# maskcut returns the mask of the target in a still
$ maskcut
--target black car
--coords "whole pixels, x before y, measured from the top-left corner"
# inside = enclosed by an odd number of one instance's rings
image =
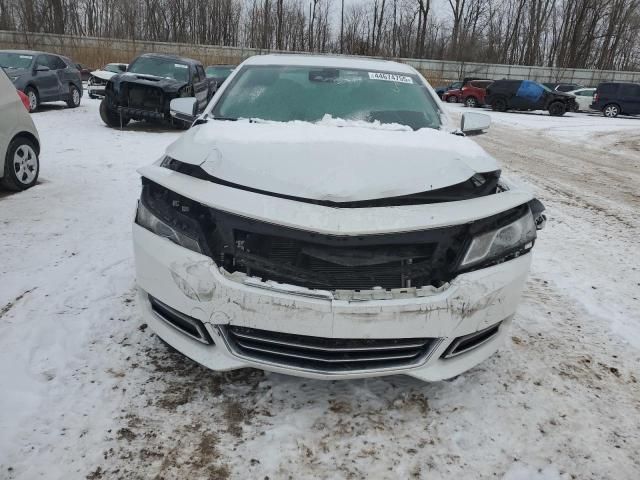
[[[497,111],[518,110],[526,111],[535,110],[548,110],[551,116],[561,116],[568,111],[575,111],[575,97],[570,94],[552,90],[537,82],[526,80],[496,80],[488,87],[485,97],[485,103],[491,105],[492,109]]]
[[[215,83],[214,87],[216,91],[227,78],[228,78],[235,68],[235,65],[212,65],[207,67],[205,72],[208,78],[213,79]]]
[[[132,62],[125,73],[115,75],[109,79],[105,88],[105,97],[100,104],[100,116],[109,127],[120,127],[125,125],[131,120],[148,120],[177,124],[181,121],[173,119],[170,114],[170,103],[172,99],[183,97],[196,97],[196,113],[203,111],[214,92],[214,81],[207,78],[202,64],[195,60],[171,55],[155,54],[143,54]]]
[[[613,118],[621,114],[633,115],[640,114],[640,84],[630,83],[607,82],[599,84],[593,98],[593,102],[590,106],[592,109],[601,111],[605,116]]]
[[[0,64],[17,89],[23,91],[29,99],[29,111],[33,112],[44,102],[65,101],[70,108],[79,107],[83,91],[83,87],[80,73],[73,62],[65,56],[36,51],[19,50],[5,50],[0,52]]]

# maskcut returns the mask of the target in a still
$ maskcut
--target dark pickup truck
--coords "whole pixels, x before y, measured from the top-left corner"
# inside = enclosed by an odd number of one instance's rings
[[[103,121],[110,127],[123,127],[131,120],[145,120],[168,123],[184,126],[180,120],[172,118],[170,114],[170,103],[172,99],[183,97],[195,97],[197,113],[203,111],[215,90],[215,80],[207,78],[203,65],[196,60],[169,55],[155,54],[143,54],[135,59],[129,66],[127,72],[113,76],[108,82],[105,89],[105,97],[100,106],[100,114]]]

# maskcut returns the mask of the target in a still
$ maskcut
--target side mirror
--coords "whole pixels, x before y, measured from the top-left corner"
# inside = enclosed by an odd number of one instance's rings
[[[193,122],[197,116],[197,101],[195,97],[184,97],[171,100],[170,105],[170,112],[171,116],[176,118],[185,122]]]
[[[489,128],[491,124],[491,117],[485,114],[469,112],[462,115],[461,124],[460,130],[464,133],[469,133],[476,134],[481,133],[485,130]]]
[[[49,67],[40,65],[41,66],[37,66],[34,71],[37,72],[46,72],[50,71],[50,69]]]

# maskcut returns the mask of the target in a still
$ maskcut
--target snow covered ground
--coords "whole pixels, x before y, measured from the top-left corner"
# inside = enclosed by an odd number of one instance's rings
[[[35,188],[19,194],[0,194],[0,479],[272,478],[391,478],[545,480],[640,479],[640,195],[640,119],[609,119],[580,113],[552,119],[548,115],[493,113],[493,129],[475,139],[500,160],[507,175],[516,176],[533,187],[548,207],[549,221],[536,246],[532,273],[508,344],[490,360],[452,381],[427,384],[405,377],[333,382],[312,381],[253,370],[216,374],[167,349],[142,323],[136,308],[130,229],[140,182],[135,169],[156,159],[179,132],[135,125],[123,131],[106,129],[98,117],[98,102],[86,99],[76,111],[52,105],[33,115],[43,142],[41,182]],[[464,107],[450,106],[455,115],[464,112]]]

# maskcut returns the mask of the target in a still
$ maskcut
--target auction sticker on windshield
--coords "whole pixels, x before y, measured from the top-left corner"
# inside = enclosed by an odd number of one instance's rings
[[[400,83],[413,84],[413,80],[411,77],[407,76],[400,75],[387,73],[368,72],[370,79],[375,80],[380,80],[393,82]]]
[[[179,64],[174,64],[174,67],[178,68],[187,69],[188,67],[187,65]]]

